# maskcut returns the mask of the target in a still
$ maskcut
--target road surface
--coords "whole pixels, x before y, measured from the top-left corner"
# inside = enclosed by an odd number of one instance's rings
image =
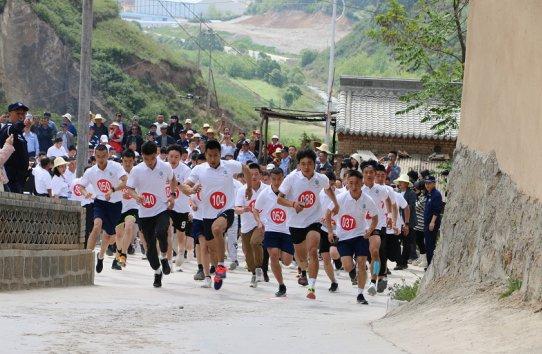
[[[321,277],[317,284],[317,300],[311,301],[305,298],[305,289],[297,285],[295,275],[291,269],[284,269],[288,294],[288,298],[275,298],[276,284],[273,279],[268,283],[261,283],[255,290],[249,287],[250,275],[241,268],[229,273],[221,291],[200,288],[201,283],[192,279],[196,267],[194,262],[183,265],[184,273],[176,272],[164,277],[162,289],[152,288],[153,274],[147,262],[138,255],[129,257],[127,267],[122,271],[110,270],[111,257],[106,257],[104,271],[95,277],[95,286],[48,289],[0,293],[0,324],[2,352],[112,352],[117,351],[150,352],[247,353],[359,353],[363,352],[396,353],[399,349],[373,332],[369,323],[385,315],[388,296],[381,294],[369,299],[370,306],[358,305],[355,301],[356,289],[351,286],[347,274],[343,272],[339,277],[339,293],[332,294],[327,291],[328,279]]]

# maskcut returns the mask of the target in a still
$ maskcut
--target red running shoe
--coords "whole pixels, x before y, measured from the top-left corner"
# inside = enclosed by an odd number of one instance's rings
[[[218,276],[222,279],[225,279],[226,277],[227,268],[223,265],[217,265],[215,273]]]

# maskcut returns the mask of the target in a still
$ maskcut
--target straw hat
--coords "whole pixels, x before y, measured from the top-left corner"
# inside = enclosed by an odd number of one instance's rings
[[[329,150],[329,149],[328,145],[324,143],[325,144],[321,144],[320,146],[316,148],[316,150],[327,153],[328,154],[332,154]]]
[[[207,133],[215,133],[215,131],[211,128],[210,127],[207,131]]]
[[[68,163],[61,157],[56,157],[54,161],[53,169],[63,165],[67,165]]]
[[[210,128],[210,125],[208,123],[204,123],[206,124],[203,124],[203,128]]]
[[[278,155],[279,157],[282,152],[282,148],[278,147],[273,153],[273,156],[277,157]]]
[[[113,122],[110,124],[110,128],[112,126],[120,127],[120,124],[117,122]]]
[[[403,182],[408,183],[409,187],[412,187],[412,182],[410,180],[409,176],[406,174],[401,174],[400,177],[393,181],[395,183],[393,184],[398,184],[399,182]]]
[[[72,122],[72,115],[69,113],[67,113],[63,115],[62,118],[66,118],[67,119],[71,122]]]
[[[101,116],[102,115],[98,113],[97,115],[96,113],[93,119],[94,123],[95,122],[99,120],[103,122],[105,119]]]

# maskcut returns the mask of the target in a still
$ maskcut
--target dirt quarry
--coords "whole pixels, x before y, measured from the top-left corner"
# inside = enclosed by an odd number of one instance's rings
[[[331,34],[331,17],[321,13],[309,14],[299,11],[285,11],[269,13],[264,15],[248,16],[243,16],[227,22],[214,22],[210,24],[215,30],[228,32],[236,34],[249,36],[255,43],[263,45],[275,47],[280,51],[284,53],[288,53],[299,54],[302,49],[325,50],[329,45]],[[352,24],[344,17],[337,22],[336,41],[345,37],[352,29]]]

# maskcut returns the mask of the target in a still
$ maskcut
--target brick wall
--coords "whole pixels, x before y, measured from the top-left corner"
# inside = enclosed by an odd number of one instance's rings
[[[338,137],[338,148],[339,154],[351,154],[359,150],[369,150],[378,156],[385,154],[391,150],[402,150],[412,154],[429,155],[434,152],[436,148],[440,148],[441,153],[452,155],[456,145],[456,140],[435,140],[407,138],[380,137],[353,135],[347,135],[339,132]]]

